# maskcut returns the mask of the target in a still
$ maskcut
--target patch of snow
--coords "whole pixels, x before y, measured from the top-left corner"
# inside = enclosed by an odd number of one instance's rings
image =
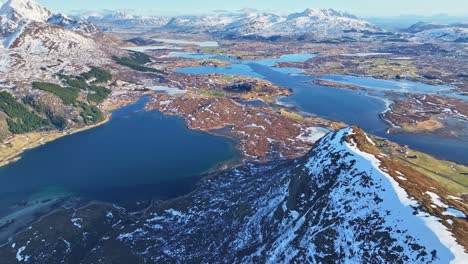
[[[136,236],[140,234],[144,234],[148,232],[143,231],[143,229],[139,228],[134,231],[130,233],[127,233],[121,234],[116,238],[121,241],[126,240],[131,240]]]
[[[162,92],[166,93],[171,96],[180,94],[184,94],[188,92],[186,90],[182,90],[177,88],[173,88],[164,86],[150,86],[145,88],[152,90],[153,91]]]
[[[372,138],[371,140],[367,134],[365,134],[367,141],[371,143],[371,144],[375,146],[376,145],[372,140]]]
[[[260,125],[254,124],[247,124],[249,125],[245,125],[244,128],[259,128],[263,130],[265,130],[265,127]]]
[[[431,197],[432,201],[432,203],[439,207],[445,208],[449,208],[447,207],[449,206],[442,202],[442,201],[438,195],[432,192],[427,191],[426,194]]]
[[[72,218],[71,221],[75,227],[76,226],[78,228],[82,228],[82,226],[80,222],[84,221],[80,218]]]
[[[112,213],[113,212],[107,212],[106,215],[107,218],[113,218],[114,217]]]
[[[26,246],[23,246],[18,249],[16,254],[16,258],[18,262],[23,262],[21,261],[27,262],[29,260],[30,256],[24,255],[26,256],[22,256],[23,251],[26,250]]]
[[[297,138],[303,142],[314,143],[331,131],[327,129],[322,127],[307,127]]]
[[[24,23],[18,27],[15,32],[12,33],[5,38],[3,40],[3,46],[6,48],[10,48],[11,44],[13,44],[16,39],[20,37],[23,33],[25,28],[27,27],[28,23]]]
[[[446,196],[450,199],[457,200],[461,201],[462,199],[459,197],[454,196],[450,195]]]
[[[167,213],[173,216],[180,217],[184,216],[185,215],[181,212],[173,209],[169,209],[165,211]]]
[[[72,249],[71,251],[71,243],[63,238],[59,238],[65,243],[66,247],[66,254],[67,254],[71,253]]]
[[[446,212],[442,213],[445,215],[448,215],[460,218],[466,218],[465,212],[464,214],[463,212],[451,207],[450,207],[448,208],[447,208]]]

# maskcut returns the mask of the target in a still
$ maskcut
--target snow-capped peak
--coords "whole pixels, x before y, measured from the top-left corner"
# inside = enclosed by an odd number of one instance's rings
[[[323,9],[313,8],[309,8],[304,11],[299,13],[290,14],[289,19],[293,19],[301,17],[308,17],[312,18],[321,19],[337,17],[343,17],[353,19],[357,19],[357,17],[348,13],[344,12],[337,11],[333,9]]]
[[[133,19],[134,17],[134,16],[125,11],[121,10],[112,13],[109,17],[115,20],[122,19]]]
[[[0,9],[0,16],[4,16],[7,19],[16,22],[23,20],[36,21],[40,22],[44,22],[53,14],[47,9],[39,4],[34,0],[8,0]]]

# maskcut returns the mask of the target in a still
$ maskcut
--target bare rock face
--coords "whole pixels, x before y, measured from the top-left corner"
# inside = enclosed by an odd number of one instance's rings
[[[465,260],[467,255],[441,223],[432,217],[420,212],[418,204],[380,167],[376,157],[357,148],[371,148],[372,141],[357,128],[346,128],[335,132],[331,132],[319,141],[307,155],[301,159],[263,164],[251,164],[210,175],[203,180],[196,191],[187,196],[152,206],[139,215],[128,215],[123,208],[107,205],[94,204],[77,210],[62,210],[43,219],[0,248],[0,263],[16,263],[18,257],[36,263],[224,263],[446,263]]]

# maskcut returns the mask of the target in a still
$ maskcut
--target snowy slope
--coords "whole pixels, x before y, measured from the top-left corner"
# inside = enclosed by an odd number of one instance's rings
[[[227,171],[215,173],[203,180],[195,192],[183,197],[152,206],[144,211],[141,217],[125,217],[124,209],[105,205],[95,205],[75,211],[71,210],[44,220],[0,248],[0,262],[10,263],[20,251],[22,257],[29,256],[30,261],[42,263],[47,261],[55,263],[80,258],[83,263],[111,263],[117,259],[124,259],[129,263],[346,263],[466,263],[468,256],[447,229],[437,218],[421,211],[416,200],[409,197],[406,191],[389,175],[382,169],[376,157],[360,150],[351,137],[357,131],[353,128],[348,128],[330,133],[320,140],[306,157],[292,161],[273,162],[266,164],[249,164]],[[49,231],[49,226],[58,219],[63,219],[66,231]],[[90,218],[79,218],[79,226],[73,225],[78,216],[85,216]],[[94,245],[86,250],[82,245]],[[63,240],[68,242],[65,248]]]
[[[99,33],[99,31],[95,25],[86,22],[74,20],[65,15],[60,13],[61,14],[56,14],[48,18],[47,23],[56,25],[87,35],[92,35],[98,33]]]
[[[43,22],[47,20],[52,14],[51,12],[39,4],[34,0],[8,0],[0,9],[0,15],[5,17],[10,20],[17,21],[25,19],[32,21]]]
[[[375,32],[381,30],[367,22],[345,12],[336,11],[332,9],[308,9],[303,12],[286,15],[281,15],[265,12],[260,12],[253,10],[245,10],[235,13],[226,13],[210,15],[194,16],[186,16],[174,17],[170,19],[166,17],[144,17],[134,16],[124,12],[120,12],[103,15],[92,13],[86,13],[76,17],[103,26],[128,27],[133,26],[164,27],[167,29],[184,32],[204,32],[215,33],[219,35],[238,36],[260,36],[264,37],[277,36],[296,36],[306,34],[314,35],[317,39],[326,38],[338,38],[345,34],[352,35],[349,31],[358,32]]]
[[[102,27],[112,27],[110,26],[119,27],[160,27],[164,26],[169,22],[170,18],[166,17],[153,17],[133,15],[123,11],[117,11],[117,12],[105,14],[102,14],[98,12],[87,12],[73,17],[78,20],[85,21],[95,24]]]
[[[424,30],[414,34],[415,37],[419,39],[429,39],[440,40],[450,42],[468,42],[468,28],[454,27],[449,26],[447,27],[439,28]]]
[[[267,35],[272,35],[276,34],[285,35],[294,35],[310,33],[316,35],[317,37],[324,38],[329,34],[339,36],[345,31],[368,31],[375,32],[380,30],[377,27],[372,25],[368,22],[360,19],[347,13],[337,11],[330,9],[326,10],[322,9],[308,9],[303,12],[289,15],[285,21],[275,24],[271,29],[263,30],[258,34]]]
[[[53,14],[45,8],[40,5],[34,0],[9,0],[1,6],[0,11],[0,37],[13,33],[20,27],[27,23],[32,21],[39,22],[44,22]]]
[[[212,16],[192,17],[174,18],[167,24],[167,28],[183,30],[193,30],[213,32],[230,35],[247,36],[253,35],[266,37],[275,36],[295,36],[303,34],[312,34],[319,38],[339,37],[348,31],[366,31],[375,32],[380,30],[366,21],[360,19],[347,13],[337,11],[330,9],[308,9],[303,12],[291,14],[287,16],[278,15],[270,13],[264,13],[251,11],[237,14],[225,14]]]
[[[413,34],[413,37],[419,40],[440,40],[450,42],[468,42],[468,23],[445,24],[430,22],[420,22],[415,24],[404,30],[406,32]]]
[[[17,81],[53,78],[54,74],[62,70],[69,73],[75,73],[85,70],[88,64],[99,65],[109,62],[108,43],[104,45],[98,42],[106,39],[96,27],[90,23],[73,20],[62,14],[53,14],[33,0],[10,0],[0,8],[1,30],[0,43],[4,51],[0,59],[1,63],[0,69],[2,73],[2,79],[18,82]]]

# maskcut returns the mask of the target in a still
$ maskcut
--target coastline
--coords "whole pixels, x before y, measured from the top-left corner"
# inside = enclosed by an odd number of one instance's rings
[[[21,154],[27,151],[41,146],[58,139],[67,136],[95,128],[104,124],[110,121],[112,114],[108,113],[103,121],[98,123],[87,126],[72,129],[63,131],[58,131],[34,132],[18,135],[13,136],[6,141],[0,148],[0,157],[3,157],[0,161],[0,167],[19,161],[21,158]],[[5,145],[7,144],[14,144],[10,147]],[[7,153],[4,157],[3,153]]]
[[[105,115],[105,119],[100,122],[90,125],[77,128],[68,129],[63,131],[55,130],[51,131],[33,132],[23,134],[15,135],[5,140],[0,146],[0,168],[20,160],[23,153],[27,151],[41,146],[63,137],[81,132],[101,126],[109,122],[112,116],[112,112],[134,102],[143,94],[136,96],[133,94],[126,94],[126,97],[121,98],[116,89],[112,95],[98,106]],[[13,144],[13,146],[8,146],[8,144]]]

